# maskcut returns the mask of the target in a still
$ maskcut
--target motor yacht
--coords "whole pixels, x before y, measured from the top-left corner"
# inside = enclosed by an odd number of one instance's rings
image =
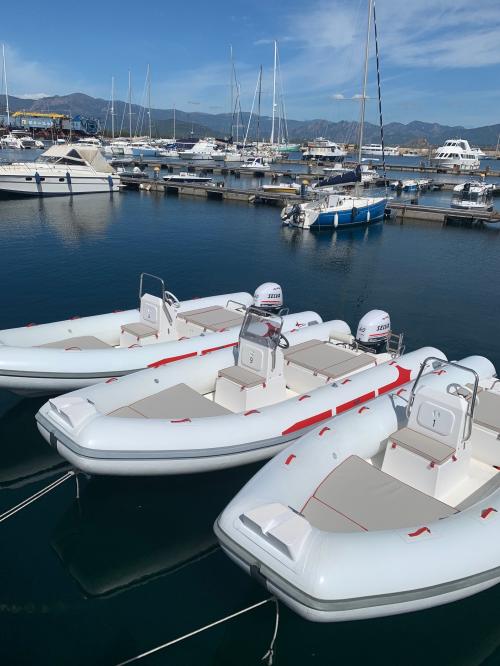
[[[53,145],[33,162],[17,162],[0,166],[0,193],[8,195],[37,196],[64,195],[118,191],[119,185],[119,177],[101,154],[100,150],[95,147],[82,146],[78,144]]]
[[[388,156],[399,156],[399,146],[394,147],[388,146],[384,146],[383,151],[381,144],[373,144],[363,145],[362,148],[362,152],[364,155],[377,156],[382,156],[383,154],[387,157]]]
[[[305,148],[302,148],[303,155],[303,159],[308,160],[342,161],[345,157],[347,153],[338,146],[338,144],[322,137],[320,137],[309,143],[308,142]]]
[[[431,165],[445,169],[453,169],[461,171],[474,171],[479,169],[480,163],[476,151],[472,148],[467,140],[459,139],[451,139],[446,141],[444,145],[438,148],[435,153],[433,158],[431,158]]]

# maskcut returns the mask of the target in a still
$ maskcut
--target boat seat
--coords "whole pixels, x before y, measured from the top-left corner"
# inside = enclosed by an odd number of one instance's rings
[[[290,347],[284,354],[284,358],[287,364],[291,363],[316,373],[321,374],[333,379],[375,363],[373,357],[365,353],[357,354],[352,351],[331,344],[324,341],[316,340],[312,340]]]
[[[225,328],[229,328],[241,326],[244,317],[241,313],[218,306],[212,306],[194,310],[179,312],[178,317],[183,319],[187,322],[211,331],[218,331]]]
[[[477,395],[473,421],[479,425],[495,431],[500,434],[500,395],[492,391],[484,390],[480,390]]]
[[[195,418],[217,416],[231,413],[229,410],[207,398],[185,384],[181,383],[115,410],[107,415],[129,418],[149,418],[172,419]]]
[[[230,367],[223,369],[218,372],[218,377],[225,378],[239,385],[243,388],[249,388],[264,384],[266,380],[266,378],[254,372],[238,366],[230,366]]]
[[[125,332],[135,336],[138,340],[144,338],[154,335],[158,335],[158,329],[147,324],[140,322],[126,324],[121,326],[122,333]]]
[[[407,427],[405,427],[390,435],[389,440],[400,446],[409,450],[438,465],[443,463],[450,458],[455,453],[456,449],[435,439]]]
[[[76,349],[82,350],[85,349],[103,349],[112,348],[112,346],[93,336],[80,336],[78,337],[73,337],[44,344],[38,346],[41,348]]]
[[[456,513],[456,509],[418,490],[383,472],[358,456],[350,456],[331,472],[318,487],[309,499],[301,513],[310,524],[324,531],[337,532],[370,531],[413,527],[444,518]]]

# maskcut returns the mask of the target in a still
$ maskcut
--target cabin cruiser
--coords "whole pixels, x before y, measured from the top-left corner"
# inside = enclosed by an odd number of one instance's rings
[[[5,135],[0,138],[0,146],[5,149],[19,150],[24,148],[21,138],[13,133]]]
[[[96,137],[85,137],[78,140],[78,146],[91,147],[95,147],[102,151],[104,149],[104,145],[100,139]]]
[[[494,185],[486,183],[482,180],[469,180],[454,187],[452,199],[450,204],[452,208],[470,210],[484,210],[489,211],[493,210],[492,201],[491,201]]]
[[[123,147],[124,155],[130,155],[136,157],[153,157],[157,155],[157,147],[148,142],[133,142]]]
[[[474,171],[480,169],[480,163],[476,151],[472,148],[467,140],[459,139],[451,139],[446,141],[444,145],[438,148],[431,160],[431,165],[445,169],[455,169],[461,171]]]
[[[362,154],[367,155],[381,157],[382,155],[389,156],[399,156],[400,152],[399,146],[395,147],[388,146],[384,146],[382,150],[382,144],[370,144],[362,146]]]
[[[303,154],[302,157],[305,160],[342,161],[348,153],[340,148],[337,143],[328,140],[323,137],[319,137],[312,142],[307,143],[306,147],[301,149]]]
[[[211,182],[214,178],[207,176],[202,176],[192,173],[182,171],[178,174],[170,174],[163,176],[163,180],[169,183],[207,183]]]
[[[10,195],[36,196],[69,195],[92,193],[105,193],[119,191],[119,177],[101,154],[99,148],[82,146],[78,144],[53,145],[33,162],[16,162],[6,165],[0,165],[0,193]]]
[[[220,348],[232,348],[237,342],[239,329],[247,308],[254,303],[266,306],[272,302],[282,303],[281,287],[273,283],[265,283],[257,288],[253,296],[245,292],[231,293],[183,301],[179,301],[166,287],[162,278],[145,273],[140,276],[139,297],[139,308],[86,317],[79,317],[38,325],[34,324],[0,331],[0,387],[24,395],[56,394],[98,382],[112,382],[123,375],[149,367],[160,367],[180,359],[203,355]],[[304,321],[310,321],[306,313]]]
[[[223,152],[218,150],[217,145],[214,138],[208,138],[199,141],[190,148],[185,150],[178,151],[179,156],[181,159],[194,160],[211,160],[214,153]]]
[[[245,170],[252,170],[256,172],[267,170],[270,170],[271,167],[266,158],[258,156],[244,162],[239,168]]]
[[[473,356],[451,363],[440,352],[424,359],[416,379],[390,390],[359,408],[325,422],[278,454],[249,481],[216,521],[215,530],[223,549],[236,563],[294,611],[311,621],[330,622],[389,616],[433,607],[471,596],[500,582],[500,445],[500,384],[492,364],[485,357]],[[368,371],[352,379],[361,381]]]
[[[125,149],[130,145],[129,141],[122,139],[117,139],[106,145],[105,144],[104,150],[105,154],[114,155],[125,155]]]
[[[155,364],[154,368],[122,377],[111,383],[92,386],[51,400],[41,407],[37,417],[40,432],[71,465],[92,474],[143,475],[178,474],[213,471],[269,458],[317,423],[363,402],[383,385],[394,386],[417,370],[422,359],[400,359],[402,338],[390,334],[390,318],[386,312],[373,311],[365,315],[358,329],[363,338],[373,342],[361,348],[345,322],[337,320],[325,322],[314,312],[290,314],[250,307],[246,312],[237,342],[224,348],[219,343],[210,352],[169,364]],[[354,378],[362,376],[366,379],[360,385]]]

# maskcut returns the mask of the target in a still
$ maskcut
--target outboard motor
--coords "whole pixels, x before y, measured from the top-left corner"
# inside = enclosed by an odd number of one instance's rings
[[[391,322],[389,314],[383,310],[374,309],[365,314],[359,322],[356,337],[356,342],[370,351],[375,353],[386,352],[388,343],[391,334]]]
[[[281,286],[278,283],[266,282],[257,287],[254,294],[254,306],[272,312],[280,312],[283,307],[283,294]]]

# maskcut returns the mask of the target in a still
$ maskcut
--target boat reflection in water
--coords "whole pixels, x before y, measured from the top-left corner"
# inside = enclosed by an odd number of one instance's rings
[[[51,447],[41,440],[33,419],[33,414],[42,404],[43,400],[31,399],[33,400],[22,400],[6,411],[2,416],[3,425],[2,430],[2,445],[0,451],[0,489],[9,489],[20,488],[53,476],[57,473],[70,469],[70,465]]]
[[[51,539],[51,545],[72,577],[76,580],[85,596],[89,597],[109,595],[160,577],[188,570],[189,565],[199,561],[219,549],[213,530],[213,523],[217,515],[236,492],[258,469],[258,464],[209,474],[170,477],[167,484],[164,478],[144,478],[94,477],[87,484],[56,527]],[[189,590],[189,581],[179,587]]]

